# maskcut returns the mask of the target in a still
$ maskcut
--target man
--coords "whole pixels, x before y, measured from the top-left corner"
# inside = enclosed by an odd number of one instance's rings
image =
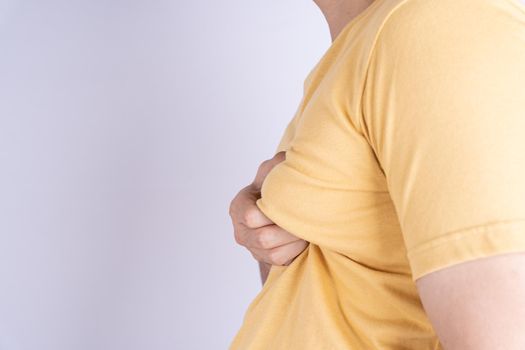
[[[250,305],[230,349],[381,349],[512,350],[525,349],[525,98],[525,7],[517,0],[317,0],[330,28],[333,43],[306,79],[302,104],[287,128],[273,158],[262,163],[253,183],[241,190],[231,203],[230,210],[237,242],[249,249],[260,264],[263,288]]]

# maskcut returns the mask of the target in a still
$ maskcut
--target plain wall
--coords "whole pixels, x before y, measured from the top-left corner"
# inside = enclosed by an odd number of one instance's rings
[[[304,78],[330,44],[329,30],[321,13],[312,1],[264,1],[92,0],[0,1],[0,350],[88,350],[226,349],[240,325],[246,308],[261,288],[257,264],[248,251],[235,243],[228,208],[232,197],[251,181],[260,162],[272,156],[284,129],[300,102]]]

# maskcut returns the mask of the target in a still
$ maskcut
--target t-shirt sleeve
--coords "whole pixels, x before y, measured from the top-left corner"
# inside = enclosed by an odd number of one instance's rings
[[[446,2],[413,1],[391,15],[376,38],[375,46],[370,56],[362,102],[362,124],[387,180],[389,190],[401,227],[414,280],[428,273],[463,262],[499,254],[525,251],[525,15],[510,1],[459,1],[450,9]]]

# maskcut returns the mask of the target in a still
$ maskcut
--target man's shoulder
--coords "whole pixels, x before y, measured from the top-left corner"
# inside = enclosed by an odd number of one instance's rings
[[[489,35],[495,36],[518,31],[524,32],[525,26],[525,4],[520,0],[392,0],[391,9],[384,18],[377,34],[374,42],[395,47],[407,44],[425,42],[429,44],[439,43],[443,40],[464,40],[464,45],[470,45],[469,39]]]

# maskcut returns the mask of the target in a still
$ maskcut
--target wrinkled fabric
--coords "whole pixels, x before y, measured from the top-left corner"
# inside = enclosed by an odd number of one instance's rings
[[[311,243],[289,266],[272,266],[268,279],[247,309],[241,326],[229,350],[251,349],[293,350],[348,349],[442,349],[438,339],[423,309],[415,284],[416,279],[443,268],[480,258],[525,250],[525,7],[517,0],[377,0],[346,25],[304,81],[304,95],[296,114],[287,126],[276,152],[286,151],[286,159],[271,170],[263,183],[257,205],[268,218],[291,233]]]

